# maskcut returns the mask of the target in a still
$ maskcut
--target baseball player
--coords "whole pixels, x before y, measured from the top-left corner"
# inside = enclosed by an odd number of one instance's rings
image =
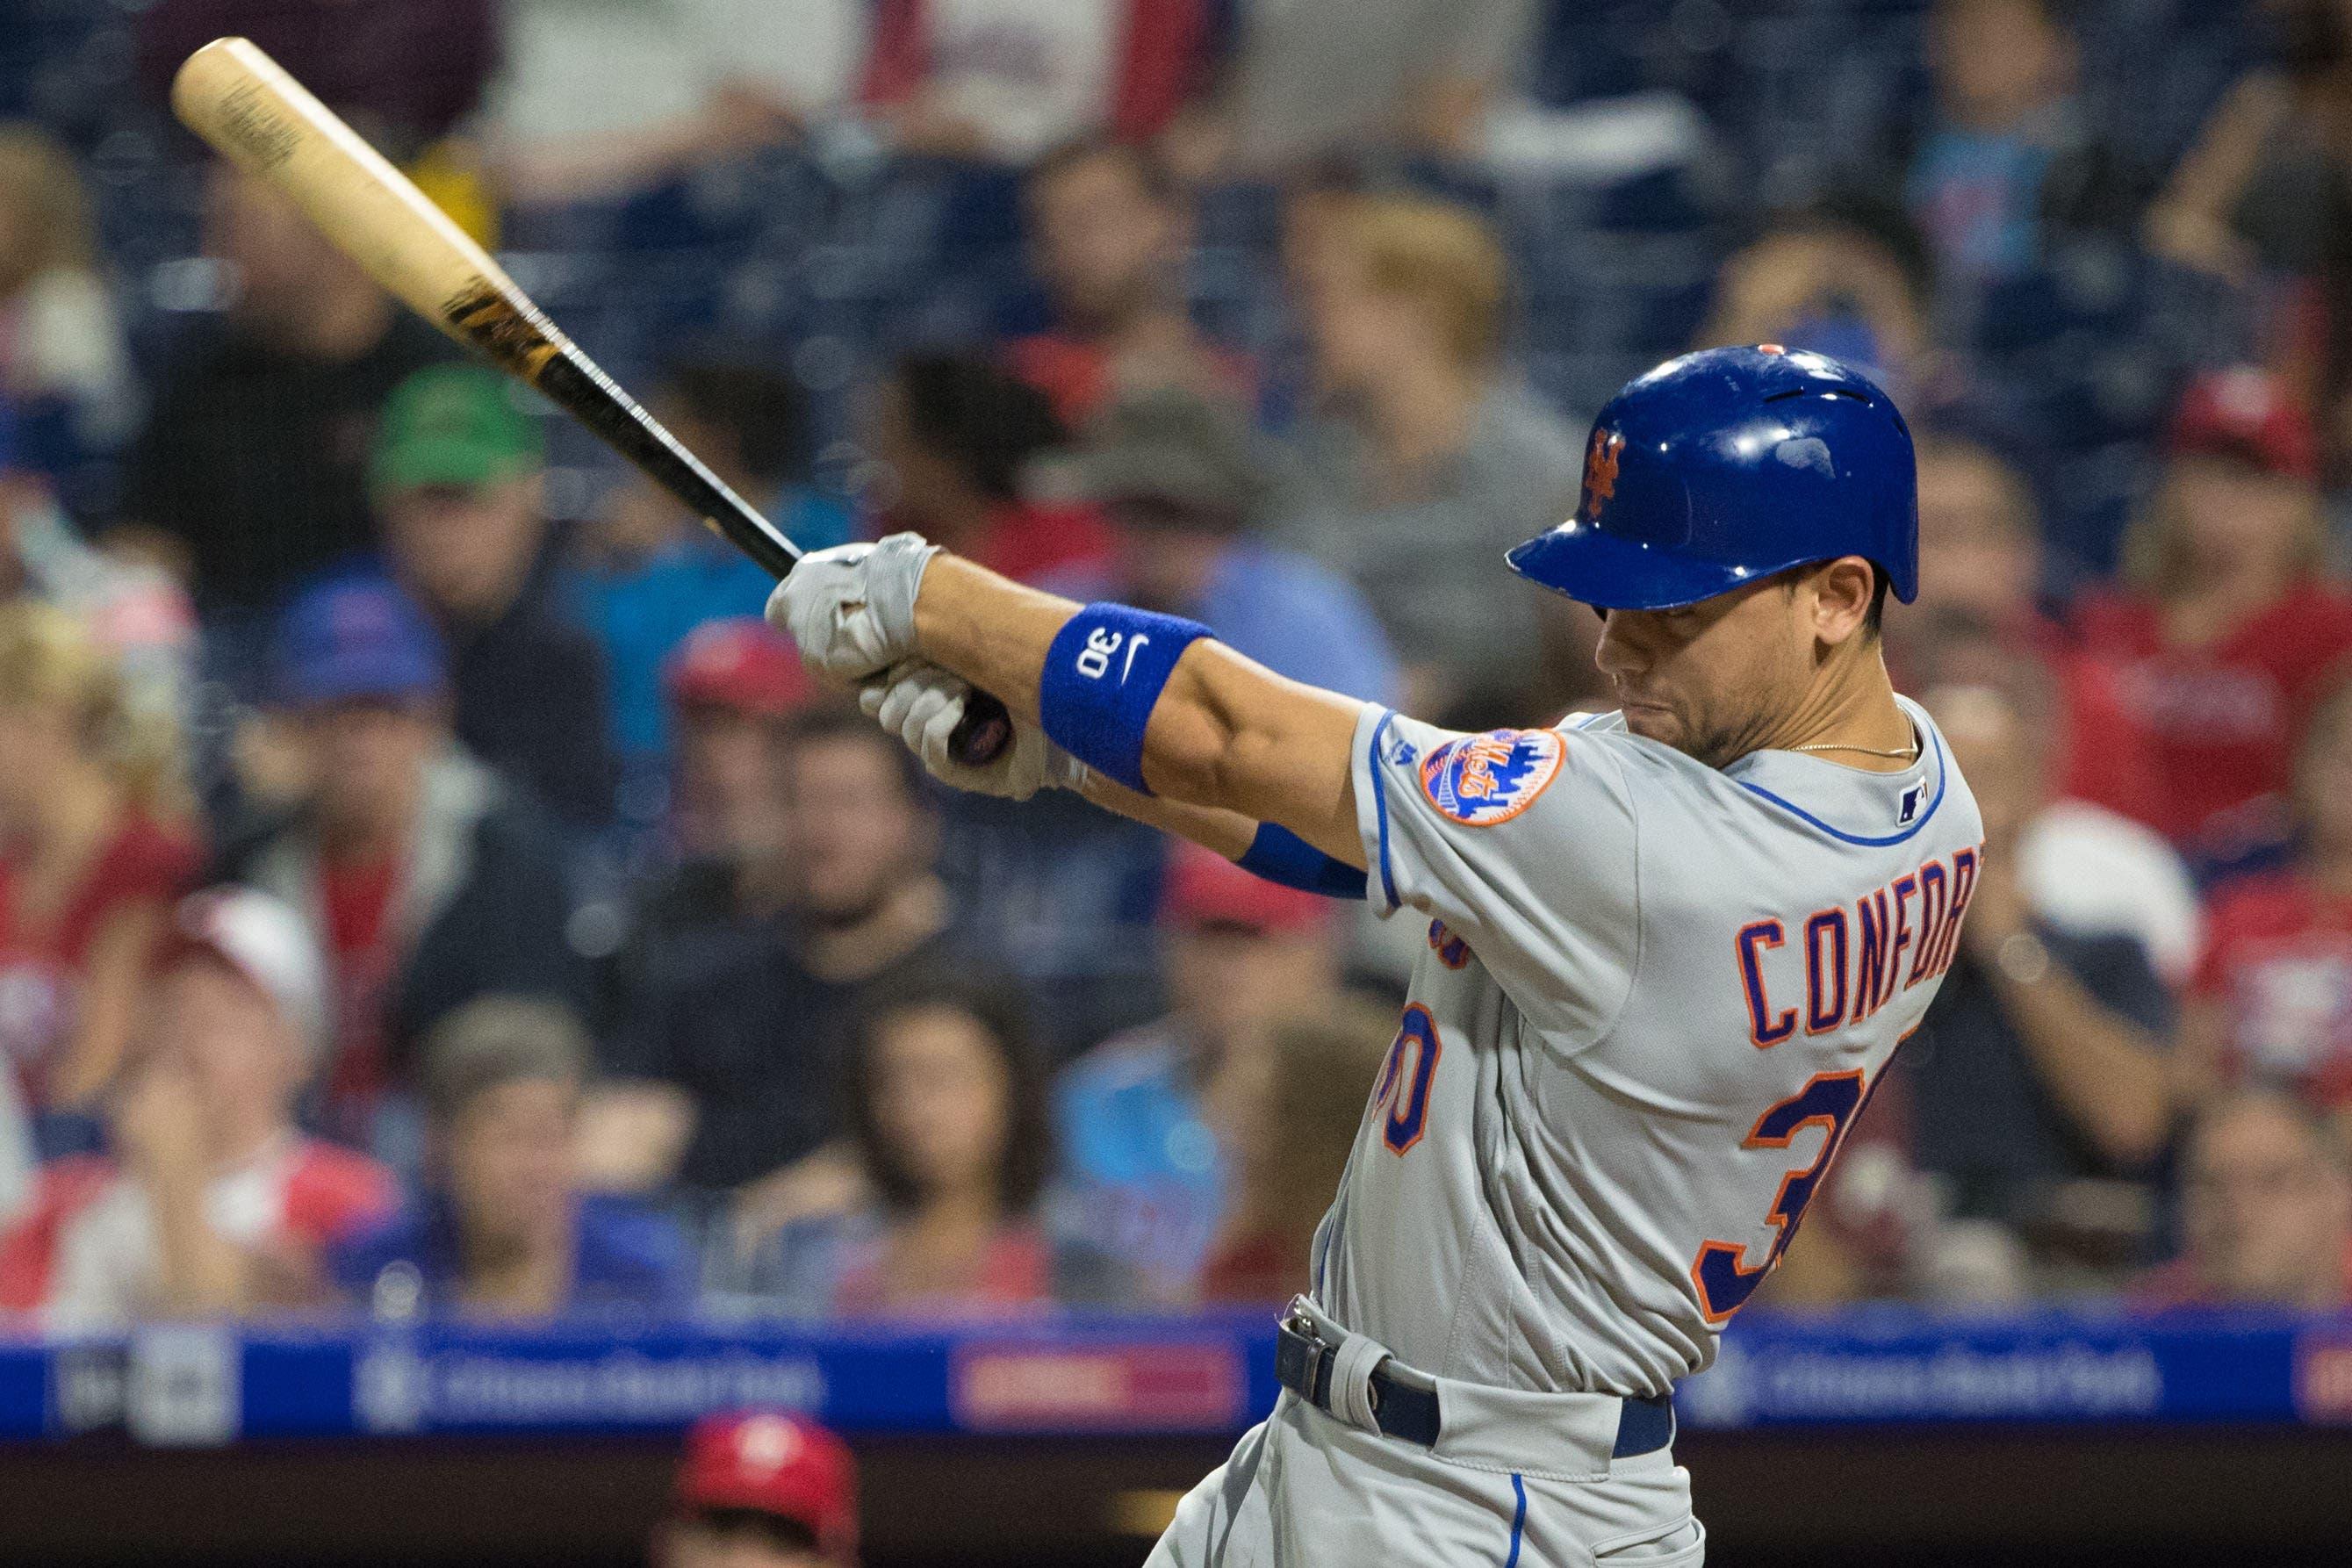
[[[1080,606],[1011,584],[906,534],[809,557],[779,589],[771,609],[821,672],[865,683],[864,703],[949,783],[1018,797],[1051,784],[1206,844],[1254,870],[1427,921],[1427,945],[1314,1256],[1312,1285],[1279,1325],[1279,1405],[1182,1503],[1150,1562],[1157,1568],[1311,1564],[1698,1564],[1706,1542],[1672,1452],[1674,1383],[1710,1364],[1719,1331],[1777,1263],[1847,1130],[1949,965],[1980,857],[1978,810],[1927,715],[1893,691],[1877,645],[1884,599],[1916,596],[1916,489],[1910,435],[1884,391],[1830,359],[1768,345],[1689,354],[1629,383],[1596,420],[1575,516],[1508,555],[1518,574],[1598,609],[1620,710],[1549,728],[1463,735],[1282,679],[1231,653],[1201,626],[1112,604]],[[1003,698],[1016,720],[1015,743],[985,769],[953,763],[947,742],[971,685]]]

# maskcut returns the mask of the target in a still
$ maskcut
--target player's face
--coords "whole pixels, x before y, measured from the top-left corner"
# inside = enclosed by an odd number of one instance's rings
[[[1610,680],[1631,732],[1675,748],[1710,766],[1721,767],[1756,749],[1801,700],[1812,677],[1814,637],[1809,594],[1782,578],[1764,580],[1684,608],[1662,611],[1607,611],[1595,663]]]

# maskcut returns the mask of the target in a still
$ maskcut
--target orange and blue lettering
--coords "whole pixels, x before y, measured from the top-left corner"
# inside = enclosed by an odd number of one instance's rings
[[[1942,942],[1948,894],[1948,875],[1941,860],[1930,860],[1922,867],[1918,874],[1922,939],[1915,953],[1913,964],[1905,984],[1906,989],[1936,972],[1934,964]]]
[[[1903,973],[1903,958],[1916,938],[1909,921],[1909,903],[1917,894],[1918,879],[1916,875],[1908,874],[1897,879],[1892,885],[1895,921],[1894,934],[1889,945],[1885,990],[1888,1000],[1897,988]]]
[[[1857,902],[1860,928],[1852,1017],[1857,1021],[1872,1016],[1885,1002],[1890,987],[1885,972],[1886,945],[1891,931],[1885,890],[1882,889]]]
[[[1849,922],[1843,908],[1830,908],[1809,916],[1804,931],[1808,982],[1807,1034],[1817,1035],[1832,1031],[1843,1022],[1848,996]]]
[[[1768,1048],[1789,1037],[1797,1026],[1794,1007],[1783,1008],[1776,1015],[1771,1013],[1759,961],[1760,949],[1778,949],[1784,943],[1784,927],[1777,919],[1751,922],[1738,932],[1736,945],[1751,1024],[1751,1041],[1758,1048]]]

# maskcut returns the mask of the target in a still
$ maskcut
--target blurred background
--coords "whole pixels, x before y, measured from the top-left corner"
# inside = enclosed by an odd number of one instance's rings
[[[1779,1271],[1683,1398],[1684,1449],[1722,1562],[2342,1563],[2352,1537],[2352,2],[2247,0],[0,0],[0,1560],[28,1563],[1134,1563],[1186,1487],[1271,1403],[1271,1316],[1304,1267],[1424,930],[1267,886],[1062,796],[1020,806],[940,795],[757,620],[769,583],[582,434],[398,310],[270,194],[205,159],[163,107],[176,62],[215,35],[249,35],[415,174],[590,352],[804,546],[911,528],[1033,584],[1193,616],[1282,673],[1465,728],[1539,722],[1597,705],[1593,616],[1508,583],[1498,555],[1572,506],[1588,418],[1622,380],[1690,347],[1769,340],[1842,357],[1893,389],[1919,435],[1923,597],[1887,625],[1896,679],[1937,713],[1984,805],[1989,855],[1959,960]]]

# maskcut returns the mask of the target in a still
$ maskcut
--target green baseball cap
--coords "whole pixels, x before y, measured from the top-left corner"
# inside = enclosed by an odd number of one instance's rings
[[[396,386],[383,407],[368,469],[371,490],[379,494],[434,486],[476,487],[539,468],[544,459],[543,441],[537,423],[519,405],[510,385],[494,372],[469,365],[444,365],[419,371]]]

